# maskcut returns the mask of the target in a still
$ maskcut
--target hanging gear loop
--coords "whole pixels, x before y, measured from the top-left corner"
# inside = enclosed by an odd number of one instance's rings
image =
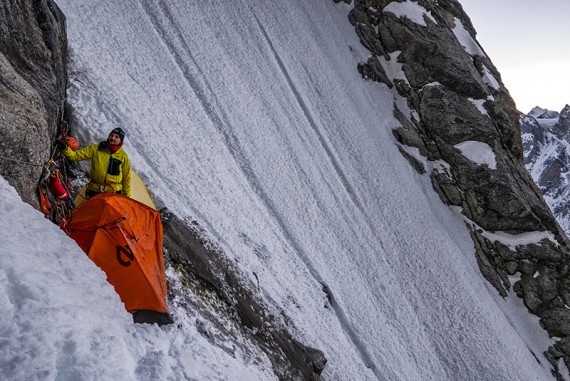
[[[45,216],[65,230],[70,222],[71,211],[75,210],[75,205],[71,196],[72,186],[67,175],[67,166],[65,157],[58,154],[62,146],[66,146],[68,142],[77,143],[72,137],[68,136],[69,128],[67,123],[63,119],[57,127],[52,139],[53,149],[49,158],[44,167],[38,183],[38,193],[41,209]]]

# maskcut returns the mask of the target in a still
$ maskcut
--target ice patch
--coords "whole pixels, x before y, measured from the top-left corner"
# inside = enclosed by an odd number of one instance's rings
[[[534,231],[517,234],[512,234],[502,231],[491,232],[484,229],[463,214],[461,207],[449,207],[453,210],[460,214],[465,221],[469,225],[474,229],[480,232],[482,236],[493,242],[497,241],[508,247],[511,250],[516,250],[516,247],[520,245],[540,244],[541,241],[548,240],[552,242],[555,246],[559,246],[555,236],[549,231]]]
[[[479,111],[484,115],[488,115],[487,111],[486,110],[483,106],[483,105],[486,101],[486,99],[478,99],[468,98],[469,101],[476,106]]]
[[[483,65],[483,73],[482,77],[484,82],[489,85],[496,90],[500,90],[500,85],[496,79],[485,65]]]
[[[423,88],[428,87],[436,87],[441,86],[441,83],[436,81],[437,82],[432,82],[427,84],[422,87],[422,89],[423,91]]]
[[[436,20],[433,17],[430,12],[416,2],[410,2],[397,3],[393,2],[387,5],[383,10],[383,12],[388,12],[392,13],[398,17],[398,18],[405,17],[414,22],[418,24],[423,26],[427,26],[426,21],[425,23],[424,15],[427,15],[433,22],[437,24]]]
[[[391,59],[387,60],[383,57],[378,57],[379,60],[383,67],[386,74],[392,83],[397,80],[402,80],[409,85],[409,82],[402,68],[403,64],[398,62],[398,58],[402,51],[396,51],[388,54]],[[407,118],[411,119],[420,120],[419,114],[408,106],[407,99],[396,93],[395,92],[394,99],[396,106]]]
[[[432,171],[436,171],[437,173],[450,175],[450,169],[451,167],[449,163],[443,160],[436,160],[434,161],[430,161],[430,166],[432,170]]]
[[[512,275],[508,275],[508,279],[512,286],[518,282],[522,279],[522,276],[520,272],[515,273],[517,274]]]
[[[493,242],[498,241],[507,246],[510,250],[515,250],[517,246],[522,245],[539,244],[543,239],[549,240],[558,246],[558,244],[554,236],[551,232],[547,231],[536,231],[523,233],[515,235],[504,232],[495,232],[483,231],[482,234],[483,236]]]
[[[379,61],[380,61],[387,75],[391,82],[394,82],[394,80],[404,80],[408,84],[410,84],[402,68],[403,64],[398,62],[398,58],[402,51],[396,51],[389,54],[391,60],[387,60],[383,57],[379,57]]]
[[[466,141],[453,146],[460,150],[462,154],[470,160],[474,162],[479,165],[486,165],[492,169],[496,169],[496,158],[494,153],[491,147],[487,144],[482,142],[476,141]]]
[[[486,55],[482,50],[477,42],[473,39],[469,33],[464,27],[460,19],[454,18],[455,27],[453,28],[453,32],[460,43],[464,48],[467,53],[471,55],[477,55],[485,57]]]

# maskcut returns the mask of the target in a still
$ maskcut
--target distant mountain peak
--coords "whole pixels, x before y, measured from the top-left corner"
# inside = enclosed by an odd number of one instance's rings
[[[560,115],[558,112],[542,108],[538,106],[535,106],[528,114],[528,116],[530,116],[536,119],[555,119],[559,117]]]
[[[566,104],[564,108],[562,110],[560,114],[560,118],[563,119],[570,119],[570,105]]]
[[[566,178],[569,168],[568,162],[570,155],[570,106],[566,105],[560,113],[535,107],[529,114],[521,117],[521,131],[524,149],[524,162],[527,169],[531,174],[560,224],[566,232],[570,232],[570,214],[566,206],[570,200],[570,187]]]

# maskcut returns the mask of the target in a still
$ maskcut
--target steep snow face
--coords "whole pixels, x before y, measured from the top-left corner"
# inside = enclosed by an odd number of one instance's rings
[[[475,259],[473,245],[460,216],[441,204],[428,179],[414,172],[396,149],[390,129],[398,123],[392,117],[393,94],[382,85],[362,81],[355,66],[367,57],[347,19],[348,6],[327,0],[275,2],[219,1],[214,2],[96,1],[58,1],[67,17],[71,59],[68,97],[82,145],[103,138],[117,125],[127,130],[126,147],[134,166],[160,201],[182,217],[197,220],[222,247],[271,306],[276,317],[280,315],[302,343],[322,350],[329,361],[322,377],[332,380],[403,379],[442,380],[473,379],[550,379],[543,353],[551,343],[535,320],[517,300],[502,300],[481,277]],[[112,336],[138,335],[128,361],[115,365],[120,373],[139,379],[203,378],[181,365],[190,357],[192,366],[210,379],[267,379],[266,361],[253,362],[248,357],[207,346],[190,322],[174,332],[129,326],[124,313],[118,312]],[[56,352],[72,352],[84,334],[92,340],[98,336],[81,325],[71,325],[71,348],[58,342],[50,347]],[[82,357],[69,359],[82,379],[106,373],[100,362],[92,369],[81,368]],[[96,293],[109,288],[100,281],[88,284],[76,280],[72,285],[61,284],[61,292],[76,286]],[[65,237],[42,225],[41,233],[62,241]],[[227,371],[213,372],[220,364],[243,372],[232,377]],[[124,358],[122,350],[108,344],[106,354]],[[75,313],[78,319],[91,312],[85,306]],[[53,339],[68,332],[56,325]],[[58,268],[76,271],[63,261]],[[97,300],[117,307],[117,301]],[[481,163],[493,165],[489,155]],[[184,320],[179,310],[173,318]],[[168,345],[160,338],[172,336]],[[31,214],[20,225],[30,224]],[[49,275],[37,275],[49,283]],[[42,322],[27,323],[37,328]]]

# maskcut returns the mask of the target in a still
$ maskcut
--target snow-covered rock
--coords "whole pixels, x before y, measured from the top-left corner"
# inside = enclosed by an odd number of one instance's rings
[[[521,116],[521,130],[525,152],[525,165],[536,182],[554,214],[566,232],[570,235],[570,211],[568,207],[570,199],[570,106],[566,106],[561,112],[551,111],[536,107],[526,116]]]

